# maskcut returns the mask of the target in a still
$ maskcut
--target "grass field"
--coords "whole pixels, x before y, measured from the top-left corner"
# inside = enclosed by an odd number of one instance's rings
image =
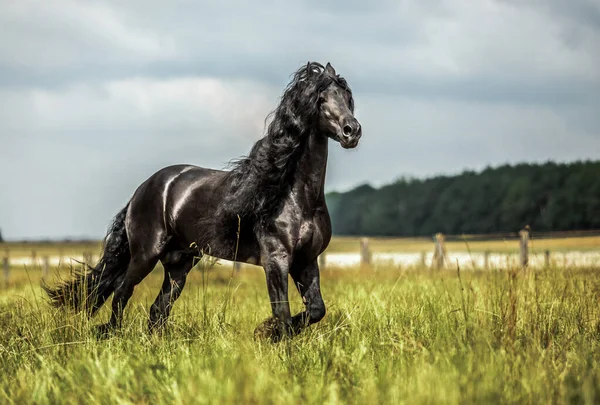
[[[222,267],[203,272],[198,267],[191,275],[183,295],[174,308],[171,321],[163,336],[150,336],[146,331],[147,311],[162,281],[159,268],[137,288],[128,308],[124,330],[108,340],[97,340],[91,326],[107,319],[107,307],[93,320],[49,308],[42,297],[37,279],[21,270],[11,289],[0,292],[0,403],[100,403],[105,404],[270,403],[274,404],[371,403],[590,403],[600,403],[600,269],[573,270],[553,269],[544,272],[498,271],[440,272],[416,271],[324,270],[322,288],[328,311],[325,319],[299,336],[275,345],[253,339],[253,329],[271,314],[262,269],[246,268],[230,281],[231,269]],[[290,296],[293,311],[301,310],[302,302],[293,289]]]

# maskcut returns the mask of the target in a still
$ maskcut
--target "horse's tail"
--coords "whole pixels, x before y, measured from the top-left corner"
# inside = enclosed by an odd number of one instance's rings
[[[101,259],[95,267],[76,273],[73,279],[61,282],[58,286],[51,288],[43,282],[42,287],[50,297],[52,305],[56,307],[69,307],[79,311],[86,310],[91,316],[102,306],[116,288],[116,282],[119,277],[126,272],[130,259],[129,243],[124,225],[129,202],[115,217],[103,242],[103,250]]]

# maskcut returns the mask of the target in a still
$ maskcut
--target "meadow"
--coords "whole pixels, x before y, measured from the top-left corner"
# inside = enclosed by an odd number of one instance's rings
[[[93,320],[49,307],[39,287],[39,272],[14,269],[11,287],[0,291],[0,403],[196,404],[229,403],[307,404],[534,403],[600,403],[600,269],[551,268],[538,271],[517,269],[484,271],[452,269],[439,271],[365,267],[346,270],[330,268],[322,272],[322,288],[328,311],[324,319],[297,337],[275,344],[253,339],[253,329],[271,314],[262,269],[246,265],[237,273],[227,266],[213,266],[203,262],[196,266],[163,334],[151,335],[146,330],[147,312],[163,280],[160,266],[138,286],[128,308],[123,330],[108,339],[96,339],[92,326],[107,319],[109,310],[105,306]],[[302,310],[301,299],[290,284],[290,299],[293,312]]]

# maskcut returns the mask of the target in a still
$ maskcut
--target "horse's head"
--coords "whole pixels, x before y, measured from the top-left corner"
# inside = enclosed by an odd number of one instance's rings
[[[280,104],[274,112],[274,118],[269,126],[268,133],[278,135],[276,134],[298,135],[312,133],[326,136],[339,142],[344,148],[348,149],[356,147],[362,134],[361,125],[354,116],[354,103],[351,91],[345,79],[338,75],[329,62],[325,67],[315,62],[310,62],[295,73],[293,79],[287,87],[284,93]]]
[[[337,74],[329,62],[328,62],[321,74],[325,84],[321,86],[322,90],[318,94],[317,104],[318,106],[318,123],[319,131],[324,134],[340,143],[342,147],[348,149],[356,147],[362,134],[361,126],[359,122],[354,116],[354,103],[351,91],[345,80]]]

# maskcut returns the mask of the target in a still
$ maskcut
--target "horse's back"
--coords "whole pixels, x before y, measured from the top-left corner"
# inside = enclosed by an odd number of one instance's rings
[[[177,168],[177,172],[164,195],[164,209],[166,225],[171,232],[181,235],[185,235],[185,239],[193,238],[194,224],[203,218],[212,216],[217,206],[214,201],[218,199],[217,194],[222,191],[227,172],[198,166],[186,165]]]
[[[144,181],[138,188],[133,196],[144,194],[152,194],[156,199],[156,194],[168,195],[174,187],[180,189],[187,186],[207,178],[215,174],[222,174],[226,172],[188,164],[179,164],[165,167],[157,171]]]
[[[157,171],[138,187],[131,199],[127,216],[129,223],[145,223],[144,228],[153,228],[145,230],[163,233],[169,231],[170,225],[192,196],[198,195],[193,191],[201,188],[204,184],[226,173],[222,171],[186,164],[179,164],[165,167]]]

